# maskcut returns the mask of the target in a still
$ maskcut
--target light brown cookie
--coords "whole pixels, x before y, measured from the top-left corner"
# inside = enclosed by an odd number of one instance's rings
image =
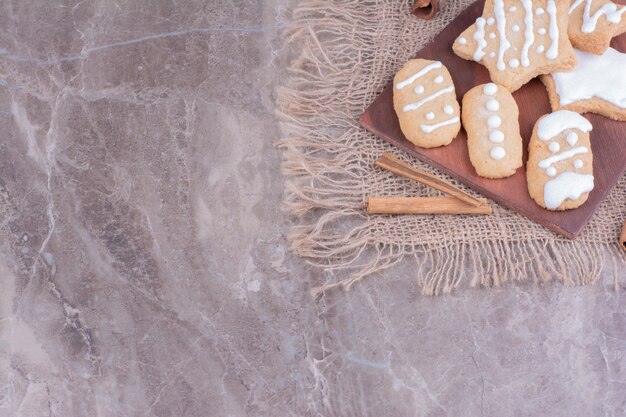
[[[622,33],[626,32],[626,17],[622,16],[626,11],[626,6],[619,6],[609,0],[574,0],[569,10],[570,19],[568,29],[568,33],[570,40],[575,48],[596,54],[603,54],[609,46],[612,38]]]
[[[592,129],[591,123],[579,114],[564,109],[541,117],[536,124],[529,145],[529,155],[527,165],[527,177],[529,194],[539,205],[550,210],[566,210],[578,207],[586,201],[589,193],[594,187],[593,162],[589,133]]]
[[[542,81],[546,86],[549,94],[552,110],[566,109],[580,113],[593,112],[617,120],[626,121],[626,55],[609,47],[604,54],[598,55],[576,50],[577,64],[574,68],[566,72],[558,72],[540,77]]]
[[[510,92],[503,87],[490,83],[475,87],[466,93],[462,101],[462,122],[468,137],[468,147],[470,160],[479,176],[490,178],[503,178],[513,175],[518,168],[522,166],[522,159],[523,149],[518,118],[519,114],[517,104]]]
[[[566,70],[574,66],[575,58],[572,46],[567,34],[569,0],[487,0],[484,7],[483,15],[457,38],[453,45],[454,52],[462,58],[479,62],[487,68],[493,81],[513,92],[536,76],[556,71]]]
[[[421,59],[415,59],[407,62],[394,78],[393,96],[394,108],[399,119],[401,129],[407,139],[419,147],[430,148],[449,144],[457,135],[461,127],[460,118],[460,108],[456,98],[455,88],[449,72],[441,62]]]

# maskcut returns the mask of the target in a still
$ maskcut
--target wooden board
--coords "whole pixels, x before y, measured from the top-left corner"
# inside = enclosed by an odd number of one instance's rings
[[[361,125],[378,136],[425,162],[437,168],[491,199],[572,240],[580,233],[602,201],[626,170],[626,122],[616,122],[599,115],[585,114],[594,126],[591,137],[594,160],[595,188],[590,194],[588,201],[578,209],[562,212],[552,212],[538,206],[528,195],[525,168],[520,168],[511,178],[490,180],[478,176],[469,160],[465,131],[461,130],[460,134],[450,145],[433,149],[423,149],[417,147],[404,138],[392,103],[393,85],[389,84],[361,117]],[[482,14],[484,0],[480,0],[470,6],[433,41],[418,53],[416,57],[441,61],[449,70],[454,81],[459,102],[464,94],[473,87],[490,81],[488,72],[482,65],[459,58],[453,52],[451,46],[455,39]],[[524,161],[527,161],[527,147],[534,125],[539,117],[551,112],[547,91],[539,80],[535,79],[513,94],[519,106],[521,132],[524,139]],[[621,51],[626,51],[626,34],[613,39],[612,46]]]

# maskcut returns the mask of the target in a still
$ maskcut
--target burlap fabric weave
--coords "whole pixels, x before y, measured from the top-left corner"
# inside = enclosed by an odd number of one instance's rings
[[[297,54],[290,66],[288,77],[278,93],[278,111],[283,136],[278,146],[283,150],[283,169],[287,178],[284,208],[295,217],[290,239],[292,251],[327,270],[328,282],[320,283],[315,292],[338,286],[348,287],[362,278],[400,262],[416,262],[415,274],[425,294],[438,294],[448,292],[459,286],[494,286],[509,280],[557,280],[567,285],[594,283],[604,271],[614,275],[616,286],[626,273],[626,259],[616,241],[626,213],[626,179],[622,177],[576,242],[565,239],[519,215],[495,204],[493,216],[369,216],[363,210],[368,196],[416,196],[439,195],[436,191],[375,168],[373,163],[382,152],[388,151],[409,162],[454,182],[443,174],[412,158],[359,127],[358,118],[401,66],[434,37],[472,1],[444,0],[437,16],[428,22],[411,16],[409,0],[303,0],[294,12],[292,23],[285,33],[286,40]]]

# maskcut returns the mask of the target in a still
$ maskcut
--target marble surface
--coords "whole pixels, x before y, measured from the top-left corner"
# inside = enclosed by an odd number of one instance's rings
[[[556,284],[512,284],[493,290],[466,290],[441,298],[421,297],[409,264],[364,281],[349,292],[332,292],[313,301],[308,289],[332,279],[288,254],[285,236],[292,220],[279,210],[283,187],[279,153],[271,144],[280,135],[273,114],[273,96],[289,58],[279,35],[296,0],[126,1],[10,1],[0,2],[0,359],[0,416],[433,416],[626,416],[626,303],[624,290],[615,291],[610,277],[594,286],[565,289]]]

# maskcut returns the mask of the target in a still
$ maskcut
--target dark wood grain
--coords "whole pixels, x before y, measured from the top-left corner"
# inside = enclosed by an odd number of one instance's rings
[[[602,116],[591,114],[585,115],[594,126],[591,137],[594,160],[595,187],[586,203],[576,209],[563,212],[551,212],[539,206],[531,199],[527,188],[525,168],[520,168],[512,177],[496,180],[479,177],[470,163],[466,141],[466,134],[464,129],[450,145],[432,149],[418,148],[403,137],[393,106],[391,83],[380,94],[361,117],[361,125],[378,136],[423,161],[433,166],[493,200],[572,240],[581,232],[603,200],[626,170],[626,122],[616,122]],[[490,81],[488,72],[482,65],[461,59],[453,53],[451,46],[456,37],[482,14],[484,0],[480,0],[469,7],[432,42],[418,53],[416,57],[441,61],[449,70],[454,81],[459,102],[464,94],[473,87]],[[534,125],[539,117],[551,112],[547,91],[539,80],[535,79],[513,94],[519,106],[521,134],[524,139],[524,161],[527,161],[527,147]],[[612,47],[626,52],[626,34],[613,39]]]

